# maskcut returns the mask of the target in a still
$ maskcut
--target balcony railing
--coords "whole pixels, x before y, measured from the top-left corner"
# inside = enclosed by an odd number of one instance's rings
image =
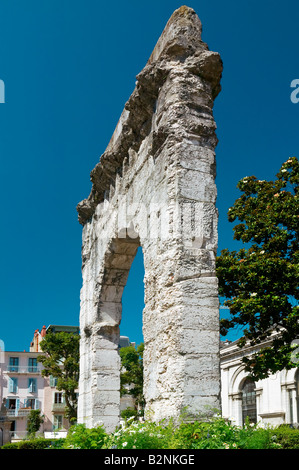
[[[22,440],[27,438],[28,436],[28,431],[10,431],[10,436],[12,441],[17,440]],[[36,435],[36,437],[44,437],[44,435],[42,432],[38,432]]]
[[[52,412],[61,412],[65,411],[66,405],[65,403],[53,403],[52,406]]]
[[[11,373],[36,374],[40,374],[41,370],[41,367],[37,366],[14,366],[8,365],[7,368],[6,372]]]
[[[12,440],[21,440],[26,438],[28,433],[27,431],[10,431],[10,436]]]
[[[27,417],[29,414],[31,410],[31,408],[20,408],[16,409],[11,409],[7,410],[7,414],[6,412],[7,417]]]

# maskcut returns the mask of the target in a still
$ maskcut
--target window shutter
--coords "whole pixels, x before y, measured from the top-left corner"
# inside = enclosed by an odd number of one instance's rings
[[[8,389],[9,393],[13,393],[14,383],[13,384],[13,380],[10,376],[9,381],[9,385]]]
[[[20,400],[18,397],[16,400],[16,410],[19,410],[20,406]]]
[[[35,393],[37,388],[37,382],[35,378],[29,378],[28,381],[28,391],[31,393]]]
[[[35,399],[35,405],[34,409],[40,409],[40,401],[37,399]]]
[[[8,389],[9,393],[17,393],[18,387],[18,379],[13,377],[10,377],[9,380],[9,388],[8,386],[9,390]]]
[[[56,383],[56,379],[52,376],[54,375],[50,375],[50,387],[55,387]]]

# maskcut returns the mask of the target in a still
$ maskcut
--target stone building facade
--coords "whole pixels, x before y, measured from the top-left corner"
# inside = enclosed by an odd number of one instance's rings
[[[211,51],[201,38],[201,22],[193,9],[181,6],[170,18],[146,66],[138,76],[135,90],[126,104],[108,147],[91,173],[92,189],[89,197],[78,205],[79,220],[83,227],[82,262],[83,284],[81,294],[80,328],[81,332],[79,398],[78,420],[91,427],[102,421],[109,432],[118,425],[120,404],[118,340],[122,312],[121,298],[132,262],[139,246],[143,249],[145,272],[145,307],[143,312],[144,360],[144,391],[146,402],[146,412],[155,420],[179,416],[183,409],[195,414],[208,406],[219,407],[220,400],[219,333],[219,311],[218,286],[215,274],[215,257],[217,246],[217,222],[215,172],[216,125],[213,116],[213,102],[220,90],[222,64],[219,54]]]
[[[221,390],[222,416],[238,426],[243,426],[247,415],[251,422],[263,425],[269,425],[274,426],[285,423],[295,427],[299,427],[299,369],[295,368],[288,370],[285,369],[269,376],[268,378],[254,382],[249,379],[242,363],[242,358],[255,352],[256,347],[248,347],[240,349],[236,341],[231,343],[222,343],[221,352]],[[267,342],[261,343],[259,347],[265,347],[270,345],[271,339]]]

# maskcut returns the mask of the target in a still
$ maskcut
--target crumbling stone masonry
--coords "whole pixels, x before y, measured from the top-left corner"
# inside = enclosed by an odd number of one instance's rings
[[[109,145],[91,174],[92,189],[88,198],[77,205],[79,220],[83,226],[81,311],[80,316],[81,346],[78,420],[91,427],[103,422],[108,432],[113,431],[119,422],[120,387],[119,330],[122,309],[121,300],[131,264],[140,245],[143,251],[145,271],[145,307],[143,312],[144,358],[144,389],[147,415],[156,421],[165,418],[178,417],[183,410],[193,413],[205,410],[207,406],[219,408],[220,383],[219,360],[219,312],[217,280],[215,274],[215,254],[217,246],[217,223],[215,169],[216,126],[213,117],[213,101],[219,92],[222,64],[219,53],[211,52],[201,38],[201,22],[193,9],[183,6],[172,14],[145,67],[137,77],[136,87],[125,106]]]

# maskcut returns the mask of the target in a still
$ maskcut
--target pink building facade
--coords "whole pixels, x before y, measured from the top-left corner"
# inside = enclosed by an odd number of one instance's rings
[[[42,436],[46,433],[56,433],[56,437],[65,435],[69,425],[68,420],[64,418],[65,406],[64,397],[62,392],[56,389],[56,380],[52,377],[43,377],[41,374],[42,364],[37,361],[37,357],[42,354],[40,347],[40,342],[45,335],[46,330],[44,326],[40,333],[36,330],[28,352],[14,351],[3,351],[3,345],[0,354],[0,402],[2,406],[2,410],[0,422],[0,447],[4,442],[4,419],[6,422],[6,427],[9,432],[9,436],[11,441],[22,439],[27,436],[27,422],[29,414],[32,409],[39,409],[44,420],[39,432]],[[2,416],[5,411],[5,418]]]

